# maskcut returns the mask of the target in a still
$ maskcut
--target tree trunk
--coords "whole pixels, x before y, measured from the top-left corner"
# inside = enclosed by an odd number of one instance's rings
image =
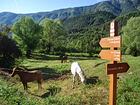
[[[50,53],[51,51],[51,44],[48,44],[47,49],[47,53]]]
[[[26,57],[29,58],[31,57],[31,50],[29,48],[26,52]]]

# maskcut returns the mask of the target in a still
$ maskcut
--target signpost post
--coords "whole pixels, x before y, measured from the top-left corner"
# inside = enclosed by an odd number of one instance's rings
[[[118,36],[118,23],[116,21],[112,21],[110,25],[110,37],[104,38],[101,39],[99,43],[102,46],[100,47],[106,48],[110,48],[110,50],[101,50],[100,54],[98,55],[100,55],[102,59],[106,59],[111,61],[111,62],[109,65],[108,63],[106,67],[107,71],[107,75],[108,74],[110,78],[109,95],[109,105],[116,105],[117,88],[117,73],[120,73],[127,72],[129,68],[129,65],[126,63],[117,63],[118,61],[121,62],[121,52],[118,48],[122,47],[121,46],[121,38],[122,37]]]

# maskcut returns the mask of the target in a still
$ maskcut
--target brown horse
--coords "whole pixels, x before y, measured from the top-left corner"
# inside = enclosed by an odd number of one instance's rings
[[[20,70],[16,70],[16,68],[14,68],[12,73],[11,76],[12,77],[14,77],[16,74],[19,75],[21,81],[24,87],[24,90],[27,90],[27,82],[37,81],[38,83],[38,89],[42,89],[42,85],[43,77],[41,71],[36,70],[32,71],[26,71]]]
[[[68,58],[68,56],[66,55],[63,56],[63,55],[60,56],[61,62],[62,63],[66,63]]]

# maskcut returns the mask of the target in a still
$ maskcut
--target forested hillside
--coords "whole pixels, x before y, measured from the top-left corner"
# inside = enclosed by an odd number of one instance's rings
[[[52,12],[43,12],[35,13],[23,14],[19,14],[7,12],[4,12],[0,13],[0,24],[8,24],[10,25],[17,21],[20,17],[25,16],[31,16],[34,20],[39,21],[43,20],[44,18],[57,19],[67,19],[73,17],[85,15],[89,14],[93,14],[99,11],[104,11],[109,12],[115,15],[119,16],[121,13],[121,15],[124,14],[135,11],[139,11],[140,9],[140,1],[138,0],[106,0],[108,1],[103,1],[93,5],[80,7],[70,8],[63,9],[51,11]]]
[[[98,44],[101,37],[109,36],[109,28],[110,22],[114,19],[118,21],[119,25],[119,32],[121,36],[122,34],[121,30],[123,26],[125,26],[128,20],[132,17],[138,17],[140,16],[140,12],[139,11],[137,12],[133,12],[123,15],[118,16],[118,17],[113,15],[113,14],[106,12],[97,12],[94,14],[85,15],[77,17],[70,18],[66,20],[64,20],[64,26],[68,32],[68,46],[73,46],[72,48],[78,49],[83,52],[89,52],[98,53],[100,49],[98,48],[100,47],[99,44]]]
[[[69,33],[73,33],[77,32],[84,31],[84,29],[91,26],[93,27],[101,25],[109,21],[115,19],[113,18],[117,17],[112,14],[108,12],[97,12],[93,14],[89,14],[75,17],[63,20],[64,21],[64,25],[66,29],[67,29]]]
[[[65,27],[68,33],[67,38],[68,38],[67,42],[67,46],[66,46],[70,51],[83,52],[89,52],[98,53],[100,49],[99,47],[99,43],[98,43],[101,37],[108,35],[109,27],[109,22],[117,17],[112,14],[107,12],[96,12],[95,14],[91,14],[75,17],[63,20],[64,27]]]

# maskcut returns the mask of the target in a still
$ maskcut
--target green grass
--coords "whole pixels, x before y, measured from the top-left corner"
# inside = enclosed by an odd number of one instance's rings
[[[82,68],[85,72],[87,78],[91,80],[90,83],[85,85],[76,83],[74,90],[72,87],[72,76],[70,72],[71,59],[67,62],[69,63],[64,63],[62,64],[60,60],[44,60],[26,59],[21,63],[22,65],[27,67],[28,68],[40,68],[44,74],[45,79],[43,85],[44,89],[42,91],[38,91],[36,82],[30,83],[27,85],[31,87],[28,89],[29,93],[24,92],[22,84],[18,81],[17,80],[17,76],[8,81],[2,78],[0,78],[0,101],[1,105],[18,105],[19,102],[20,104],[21,105],[108,105],[109,85],[109,78],[107,74],[106,73],[105,66],[108,62],[106,60],[102,60],[97,58],[92,58],[94,59],[75,59],[72,61],[78,61]],[[120,78],[118,81],[117,105],[140,105],[140,75],[139,77],[140,71],[140,57],[124,56],[123,57],[123,61],[128,63],[130,65],[130,69],[127,73],[123,73],[118,75]],[[10,82],[10,81],[14,81],[15,82]],[[55,75],[59,75],[58,77]],[[9,97],[7,98],[4,97]]]
[[[123,59],[124,62],[128,62],[128,63],[130,66],[130,68],[128,72],[124,74],[119,75],[122,76],[123,76],[123,78],[119,80],[118,87],[119,85],[118,90],[118,105],[140,105],[140,75],[139,77],[140,71],[140,57],[124,56]]]

